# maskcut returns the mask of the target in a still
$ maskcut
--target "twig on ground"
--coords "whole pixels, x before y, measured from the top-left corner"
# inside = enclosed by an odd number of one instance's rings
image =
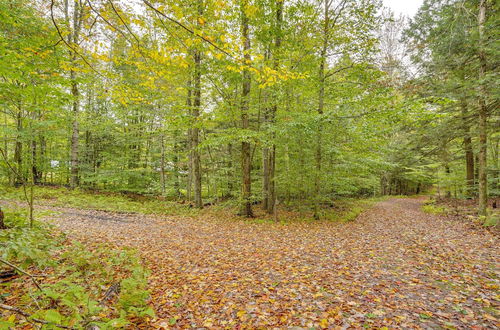
[[[0,262],[5,264],[13,268],[19,272],[30,277],[30,278],[36,286],[40,291],[43,291],[41,287],[37,281],[36,282],[35,276],[27,272],[15,265],[1,258],[0,257]]]
[[[67,326],[66,326],[52,322],[47,321],[31,317],[32,316],[28,313],[18,308],[0,303],[0,309],[2,309],[10,311],[18,314],[23,316],[27,318],[31,321],[43,324],[49,324],[60,328],[67,329],[75,329],[75,328]]]

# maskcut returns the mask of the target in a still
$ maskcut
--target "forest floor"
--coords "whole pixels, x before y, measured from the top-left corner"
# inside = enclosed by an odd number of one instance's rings
[[[151,303],[158,315],[147,328],[176,327],[241,328],[295,327],[304,328],[354,327],[453,328],[494,328],[500,326],[498,311],[500,306],[499,287],[500,264],[498,254],[499,238],[496,233],[472,226],[463,221],[422,212],[423,198],[398,198],[380,202],[360,215],[354,222],[338,223],[329,221],[286,223],[259,223],[211,218],[175,217],[119,213],[45,206],[59,214],[47,219],[72,237],[91,245],[101,243],[138,248],[151,272],[149,282],[152,296]]]

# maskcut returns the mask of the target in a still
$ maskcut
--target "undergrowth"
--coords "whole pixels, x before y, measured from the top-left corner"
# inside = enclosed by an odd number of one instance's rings
[[[422,210],[427,213],[438,215],[444,215],[448,213],[449,211],[446,207],[438,205],[437,205],[435,200],[427,200],[422,206]]]
[[[154,317],[154,312],[148,305],[149,294],[147,290],[147,273],[133,250],[117,250],[104,245],[88,247],[78,242],[73,242],[46,224],[35,222],[33,228],[29,228],[24,211],[8,209],[5,211],[5,222],[8,228],[0,231],[1,258],[20,268],[27,273],[37,277],[31,277],[18,271],[12,278],[0,283],[0,303],[17,308],[31,316],[26,317],[16,313],[4,313],[5,317],[0,318],[0,329],[9,329],[22,327],[31,323],[46,329],[54,329],[64,326],[76,329],[82,329],[94,325],[102,329],[113,329],[125,327],[130,324],[144,321],[149,317]],[[9,266],[1,265],[0,272],[13,269]]]
[[[123,194],[94,192],[76,189],[71,190],[63,187],[47,187],[41,186],[35,188],[35,201],[42,201],[53,206],[69,207],[117,212],[166,215],[173,216],[210,216],[228,219],[239,219],[237,215],[239,207],[238,201],[232,199],[220,202],[210,207],[199,210],[186,203],[184,204],[174,201],[170,201],[152,197],[140,196],[131,196]],[[357,216],[376,202],[389,198],[403,198],[408,196],[381,196],[383,197],[359,198],[341,198],[337,200],[324,202],[320,212],[320,218],[327,221],[346,222],[354,220]],[[312,205],[305,203],[292,203],[290,204],[280,204],[278,208],[278,218],[280,222],[315,221],[311,211]],[[0,186],[0,194],[2,199],[23,200],[22,189],[5,186]],[[274,223],[274,217],[264,212],[259,205],[255,205],[253,222],[260,223]]]
[[[334,202],[334,207],[326,211],[323,211],[323,217],[327,220],[338,222],[346,222],[353,221],[363,212],[371,207],[376,203],[383,200],[388,199],[387,195],[382,197],[377,197],[362,199],[345,199],[339,200]]]
[[[164,200],[157,198],[144,196],[140,198],[123,194],[94,192],[77,189],[69,189],[61,187],[52,187],[36,186],[34,199],[37,201],[44,201],[54,206],[69,207],[128,213],[155,214],[182,215],[193,215],[197,213],[197,209],[191,207],[187,204],[183,204],[173,201]],[[19,200],[24,200],[22,189],[5,186],[0,186],[0,195],[2,199]]]

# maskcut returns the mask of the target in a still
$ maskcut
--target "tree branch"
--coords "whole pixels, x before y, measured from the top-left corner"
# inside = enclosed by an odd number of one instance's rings
[[[67,326],[66,326],[52,322],[31,317],[32,316],[28,313],[18,308],[0,303],[0,309],[2,309],[10,311],[21,315],[27,318],[32,321],[43,324],[52,325],[60,328],[67,329],[75,329],[75,328]]]
[[[40,291],[44,291],[43,290],[37,281],[36,282],[35,276],[27,272],[15,265],[1,258],[0,257],[0,262],[5,264],[11,267],[17,271],[21,273],[30,277],[30,278]]]

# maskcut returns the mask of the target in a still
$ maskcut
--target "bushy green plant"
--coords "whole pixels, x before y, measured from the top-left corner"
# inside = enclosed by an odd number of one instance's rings
[[[103,245],[90,248],[81,243],[68,240],[64,235],[58,234],[48,225],[36,222],[33,228],[28,227],[25,220],[26,214],[22,211],[6,209],[5,214],[9,229],[0,231],[1,258],[36,273],[45,273],[44,277],[39,279],[42,290],[38,290],[30,285],[23,285],[24,292],[17,292],[16,305],[36,318],[50,323],[43,326],[43,329],[52,329],[54,324],[69,326],[79,329],[91,324],[96,324],[102,329],[110,329],[127,326],[131,317],[140,318],[154,315],[153,311],[148,305],[147,274],[134,250],[115,250]],[[120,288],[109,301],[103,301],[106,289],[114,283],[121,283]],[[16,326],[22,320],[10,317],[0,319],[0,329]],[[8,282],[1,285],[8,288],[13,284]],[[26,278],[20,277],[17,281],[26,281]],[[36,305],[31,303],[36,299]]]

